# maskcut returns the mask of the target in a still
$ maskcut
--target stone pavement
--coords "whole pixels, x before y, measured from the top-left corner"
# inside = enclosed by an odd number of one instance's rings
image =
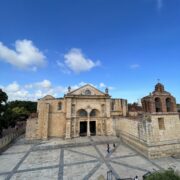
[[[154,169],[158,170],[163,168],[167,168],[174,165],[178,169],[180,170],[180,160],[171,158],[163,158],[156,160],[149,160],[139,154],[120,141],[117,137],[97,136],[91,137],[82,137],[69,140],[65,140],[58,138],[54,138],[47,141],[28,142],[22,137],[17,140],[10,148],[0,155],[0,180],[7,179],[23,179],[28,180],[37,179],[48,180],[46,179],[55,180],[82,180],[90,179],[94,180],[103,175],[106,179],[108,171],[112,171],[112,175],[113,179],[134,177],[138,175],[140,180],[143,174]],[[110,143],[110,153],[107,153],[107,143]],[[116,148],[112,147],[115,142]]]

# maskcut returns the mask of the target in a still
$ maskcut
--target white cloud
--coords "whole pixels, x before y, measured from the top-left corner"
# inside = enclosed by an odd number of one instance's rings
[[[2,86],[2,89],[6,92],[8,96],[8,100],[14,100],[18,99],[17,100],[19,99],[23,100],[28,99],[28,91],[24,89],[21,87],[20,86],[15,80],[14,82],[13,82],[6,86]]]
[[[56,62],[57,64],[60,68],[62,72],[66,74],[70,74],[71,73],[67,67],[66,66],[66,65],[59,61]]]
[[[14,92],[19,91],[19,87],[20,88],[18,83],[15,81],[14,82],[8,85],[5,89],[9,92]]]
[[[114,90],[116,88],[112,86],[109,86],[108,89],[110,90]]]
[[[15,50],[11,49],[6,46],[1,42],[0,43],[0,60],[1,60],[10,64],[21,69],[30,69],[34,71],[36,71],[38,67],[42,67],[45,63],[45,59],[46,59],[45,55],[35,46],[34,45],[32,41],[24,39],[25,40],[17,40],[15,43]]]
[[[37,99],[41,98],[47,95],[51,95],[55,97],[61,97],[65,94],[67,93],[68,87],[69,86],[53,86],[51,81],[47,80],[43,80],[39,82],[28,83],[30,84],[21,85],[17,82],[15,81],[11,83],[6,86],[0,85],[0,89],[1,88],[7,93],[9,102],[10,101],[15,100],[30,100],[37,101]],[[74,90],[88,83],[82,82],[79,83],[71,86],[71,89]],[[91,85],[97,88],[100,88],[101,90],[102,86],[105,86],[104,83],[100,83],[99,86],[92,84]],[[110,91],[113,87],[108,87]],[[100,86],[101,84],[101,87]]]
[[[47,88],[48,89],[52,87],[50,86],[52,86],[50,81],[48,80],[44,80],[41,82],[34,83],[36,84],[34,85],[40,88]]]
[[[64,72],[69,72],[71,71],[67,71],[67,69],[72,71],[76,73],[78,73],[88,71],[95,67],[100,65],[101,64],[100,61],[96,61],[96,62],[90,59],[85,57],[86,56],[82,53],[81,49],[75,48],[71,48],[64,56],[64,63],[62,63],[58,61],[57,64],[62,70]]]
[[[99,85],[100,88],[105,88],[106,86],[102,81]]]
[[[138,64],[131,64],[130,67],[132,69],[136,69],[140,67],[140,65]]]
[[[42,80],[44,81],[29,84],[27,84],[24,86],[26,89],[37,88],[35,89],[40,88],[50,89],[52,85],[50,81],[48,80]]]

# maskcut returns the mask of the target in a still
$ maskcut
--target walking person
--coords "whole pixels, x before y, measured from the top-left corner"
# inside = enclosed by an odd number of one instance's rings
[[[114,142],[113,145],[114,149],[116,146]]]
[[[134,179],[135,180],[139,180],[137,174]]]
[[[108,154],[110,151],[109,148],[110,150],[109,145],[110,144],[107,144],[107,150]]]

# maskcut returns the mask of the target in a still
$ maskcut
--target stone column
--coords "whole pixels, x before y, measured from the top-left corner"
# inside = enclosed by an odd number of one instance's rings
[[[108,119],[107,117],[106,122],[106,135],[112,135],[112,122],[109,117]]]
[[[68,119],[66,121],[66,132],[65,139],[70,139],[71,137],[71,121],[72,120]]]
[[[78,136],[76,134],[76,127],[77,129],[76,124],[76,116],[74,119],[74,137]]]
[[[49,116],[50,104],[46,103],[48,104],[45,104],[44,111],[44,119],[43,126],[42,135],[42,139],[46,140],[47,138],[48,140],[48,128]]]
[[[90,136],[90,113],[88,111],[88,115],[87,126],[87,136]]]

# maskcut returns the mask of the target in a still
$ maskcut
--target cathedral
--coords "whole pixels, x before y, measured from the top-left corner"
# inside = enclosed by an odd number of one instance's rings
[[[82,136],[99,135],[113,135],[113,123],[112,118],[117,118],[120,116],[127,116],[127,101],[123,99],[112,99],[108,92],[108,88],[103,92],[88,84],[73,91],[72,92],[70,86],[68,89],[68,93],[62,98],[55,98],[49,95],[46,96],[38,101],[38,106],[37,110],[38,114],[38,119],[36,123],[29,125],[34,127],[27,130],[27,137],[33,137],[39,139],[46,139],[50,137],[58,137],[69,138]]]
[[[107,136],[112,135],[120,137],[122,141],[149,158],[154,158],[165,157],[180,153],[180,118],[176,106],[176,100],[170,93],[165,90],[164,85],[157,83],[153,92],[141,99],[142,106],[141,111],[132,114],[128,108],[127,100],[119,98],[114,99],[110,96],[107,87],[104,92],[103,92],[88,84],[81,87],[75,90],[71,90],[71,87],[68,88],[68,92],[61,98],[56,98],[50,95],[48,95],[38,100],[37,113],[38,117],[31,118],[27,121],[26,130],[26,140],[43,139],[47,139],[53,137],[58,137],[66,139],[79,137],[80,136]]]

